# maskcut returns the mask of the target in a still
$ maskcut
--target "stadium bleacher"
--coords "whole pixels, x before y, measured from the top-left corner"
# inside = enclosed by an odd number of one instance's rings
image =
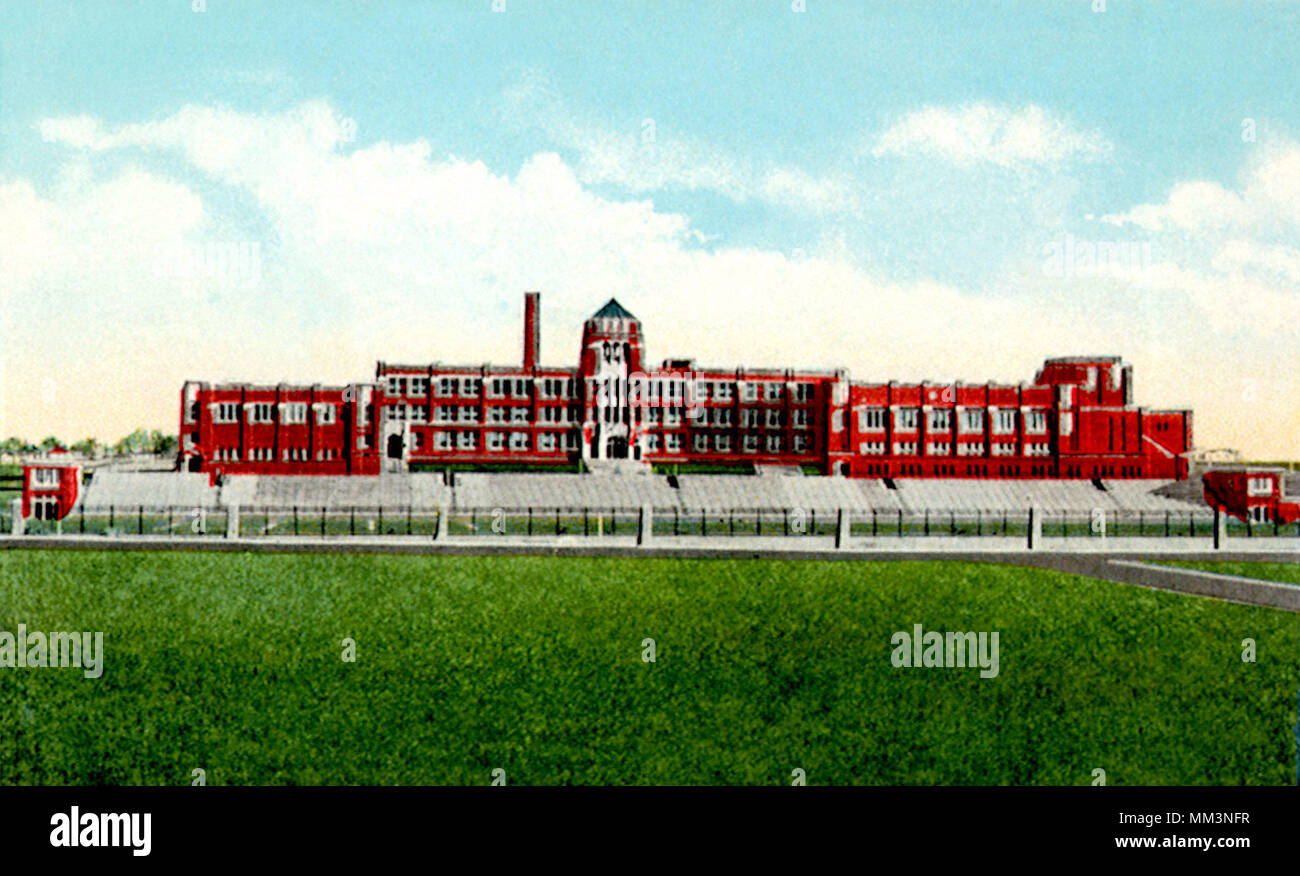
[[[98,471],[85,489],[80,503],[88,510],[141,505],[148,507],[210,507],[236,504],[250,508],[433,508],[445,505],[455,509],[598,508],[632,509],[645,505],[686,510],[771,509],[848,510],[858,512],[987,512],[1020,511],[1030,507],[1085,513],[1095,509],[1151,512],[1205,510],[1198,485],[1166,481],[1104,481],[1104,491],[1089,481],[995,481],[948,479],[896,479],[892,490],[883,480],[781,475],[694,474],[671,477],[648,475],[591,475],[564,473],[461,473],[449,488],[440,474],[429,473],[370,476],[230,476],[219,489],[210,487],[204,474]]]

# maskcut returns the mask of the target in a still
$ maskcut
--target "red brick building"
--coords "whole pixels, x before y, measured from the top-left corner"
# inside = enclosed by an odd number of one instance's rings
[[[526,294],[523,354],[520,366],[377,363],[375,382],[339,387],[184,384],[181,396],[180,465],[187,470],[237,474],[374,474],[415,464],[553,468],[587,460],[619,459],[689,465],[798,465],[852,477],[1059,478],[1187,478],[1186,453],[1192,446],[1190,410],[1154,411],[1134,406],[1132,369],[1113,356],[1049,358],[1031,384],[854,383],[843,370],[818,371],[705,367],[680,359],[648,364],[641,323],[613,298],[584,323],[576,366],[540,365],[539,294]]]

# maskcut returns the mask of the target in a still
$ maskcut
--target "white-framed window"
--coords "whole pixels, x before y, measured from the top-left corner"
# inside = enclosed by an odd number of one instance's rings
[[[808,453],[809,443],[808,437],[804,435],[795,435],[792,440],[793,446],[793,451],[798,454]]]
[[[403,421],[407,419],[408,410],[408,406],[402,403],[385,406],[386,414],[388,420],[393,421]]]
[[[752,434],[744,435],[742,446],[743,451],[746,453],[756,453],[758,449],[758,437]]]
[[[478,408],[473,405],[462,405],[459,409],[457,421],[463,423],[474,423],[478,421]]]
[[[337,409],[335,405],[331,403],[316,403],[315,406],[316,425],[321,426],[334,424],[337,420]]]
[[[515,406],[510,409],[511,419],[511,423],[525,423],[529,422],[529,408],[526,406]]]
[[[1031,443],[1024,446],[1024,454],[1027,456],[1050,456],[1050,444],[1046,443]]]
[[[1249,496],[1271,496],[1273,492],[1273,481],[1271,477],[1263,476],[1250,476],[1247,481],[1247,492]]]
[[[979,433],[983,431],[984,427],[984,410],[981,408],[965,408],[961,411],[959,424],[961,432],[970,433]]]
[[[539,434],[538,439],[538,450],[541,452],[553,452],[556,447],[556,436],[554,433],[544,432]]]
[[[665,427],[676,427],[680,426],[682,420],[680,408],[671,407],[665,409],[663,422]]]
[[[894,429],[900,431],[913,431],[917,428],[918,420],[918,411],[916,408],[904,407],[894,409]]]
[[[274,405],[271,403],[259,403],[248,403],[249,422],[254,423],[269,423],[274,421]]]
[[[914,456],[917,452],[917,442],[895,442],[893,446],[893,454],[901,456]]]
[[[409,380],[408,395],[415,397],[424,397],[428,395],[429,381],[429,377],[411,377]]]
[[[752,428],[757,426],[759,417],[759,411],[751,409],[742,409],[740,421],[742,428]]]
[[[996,442],[991,445],[991,455],[996,456],[1015,456],[1015,444],[1006,442]]]
[[[764,384],[764,400],[767,402],[773,402],[780,401],[783,397],[784,388],[782,383],[773,381]]]
[[[858,422],[859,431],[880,431],[885,429],[885,411],[883,408],[873,407],[871,408],[864,408],[859,411]]]
[[[511,432],[509,440],[509,448],[511,452],[520,452],[529,450],[529,436],[527,432]]]
[[[714,416],[716,425],[722,427],[729,427],[733,425],[734,420],[733,413],[733,409],[729,408],[719,408],[715,410]]]
[[[677,433],[669,433],[665,435],[665,450],[669,453],[680,453],[682,449],[681,435]]]
[[[946,408],[936,408],[929,411],[927,429],[929,431],[945,431],[950,429],[950,410]]]
[[[1029,434],[1042,434],[1046,432],[1047,428],[1047,419],[1045,411],[1039,410],[1030,410],[1025,413],[1025,431]]]
[[[444,431],[434,431],[432,435],[433,446],[435,450],[442,451],[447,451],[452,449],[452,438],[451,433]]]
[[[982,456],[984,453],[984,444],[981,442],[960,442],[958,445],[958,456]]]
[[[451,397],[457,394],[459,380],[455,377],[444,376],[439,378],[437,386],[437,395],[440,397]]]
[[[872,442],[859,442],[859,453],[863,455],[884,455],[886,448],[886,444],[882,441],[876,441]]]
[[[730,382],[715,382],[713,388],[713,396],[716,401],[721,402],[728,402],[732,400],[734,396],[734,384]]]
[[[811,411],[807,409],[797,409],[792,413],[793,421],[793,426],[798,429],[807,429],[811,424]]]
[[[660,448],[660,434],[652,433],[646,435],[645,439],[646,443],[647,452],[658,452]]]
[[[1016,426],[1015,418],[1016,414],[1014,409],[1001,408],[993,410],[992,419],[992,430],[994,434],[998,434],[1005,435],[1014,433]]]
[[[505,446],[505,434],[497,431],[491,431],[486,434],[485,440],[486,450],[493,452],[498,452],[503,450]]]
[[[692,439],[692,444],[694,452],[699,453],[706,453],[708,449],[708,439],[706,434],[695,434]]]
[[[783,424],[784,416],[784,412],[780,410],[770,409],[766,412],[766,427],[770,429],[780,428]],[[806,413],[806,411],[801,411],[798,413]]]
[[[386,395],[392,397],[401,396],[405,381],[402,376],[391,375],[386,377],[385,388]]]
[[[29,484],[32,489],[52,489],[59,487],[59,471],[55,468],[33,468],[30,473]]]
[[[810,402],[814,399],[815,393],[815,384],[808,382],[794,383],[793,390],[794,401],[797,403],[805,403]]]
[[[927,442],[926,449],[926,454],[930,456],[945,456],[950,455],[951,446],[949,442]]]
[[[758,388],[757,384],[751,381],[741,383],[741,400],[747,402],[753,402],[758,400]]]
[[[212,415],[214,423],[233,423],[238,421],[239,413],[239,404],[232,402],[220,402],[211,405]]]
[[[477,433],[469,430],[457,432],[457,450],[477,450]]]
[[[285,424],[302,424],[306,423],[307,404],[300,402],[289,402],[281,404],[280,408],[281,422]]]
[[[714,443],[715,449],[719,452],[730,452],[731,448],[731,436],[726,434],[719,434],[714,437]]]
[[[782,449],[782,440],[780,435],[770,435],[766,437],[766,447],[768,453],[780,453]]]

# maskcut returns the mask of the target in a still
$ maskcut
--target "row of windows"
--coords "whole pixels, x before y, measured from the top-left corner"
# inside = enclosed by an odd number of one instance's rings
[[[745,434],[739,443],[740,450],[745,453],[758,453],[761,446],[770,454],[778,454],[786,451],[786,443],[782,435],[771,435],[763,437],[751,434]],[[730,434],[705,435],[699,434],[693,436],[691,445],[693,452],[702,454],[710,452],[710,443],[714,452],[723,453],[731,453],[733,445]],[[647,451],[653,453],[661,452],[676,453],[682,452],[683,446],[682,434],[670,433],[662,435],[651,433],[645,437]],[[796,454],[807,454],[810,450],[810,443],[808,437],[800,435],[793,438],[789,445],[790,451]]]
[[[957,456],[984,456],[986,445],[982,442],[957,442]],[[862,455],[885,455],[887,446],[884,441],[865,441],[858,444],[858,452]],[[951,456],[952,446],[950,442],[926,442],[925,451],[928,456]],[[893,442],[893,455],[902,456],[917,455],[918,442]],[[1016,456],[1016,444],[998,442],[990,446],[991,456]],[[1024,445],[1024,456],[1050,456],[1050,445],[1045,443],[1037,443]]]
[[[478,405],[438,405],[433,412],[432,423],[460,423],[471,424],[480,422]],[[525,424],[531,422],[531,409],[527,406],[513,406],[498,405],[486,407],[486,423],[514,423]],[[552,425],[565,425],[576,421],[576,411],[564,406],[543,406],[538,409],[537,423]],[[387,419],[395,421],[408,421],[417,424],[426,422],[426,409],[421,406],[398,404],[386,406]]]
[[[278,409],[278,422],[286,425],[307,423],[309,403],[301,402],[288,402],[282,403],[258,402],[245,404],[247,423],[273,423],[277,421],[277,407]],[[212,411],[212,422],[220,424],[239,422],[240,404],[235,402],[220,402],[209,405]],[[337,422],[337,406],[331,403],[314,403],[315,421],[318,426],[330,425]]]
[[[985,408],[961,408],[958,412],[958,433],[982,433],[985,427]],[[886,408],[863,408],[858,413],[858,428],[861,432],[885,430],[886,425]],[[1017,411],[1010,409],[989,409],[992,420],[992,434],[1011,434],[1015,432]],[[914,431],[920,421],[920,409],[913,407],[893,408],[894,429],[898,431]],[[935,408],[927,413],[927,431],[947,431],[951,429],[953,410],[945,408]],[[1029,411],[1024,414],[1025,430],[1029,433],[1042,433],[1046,431],[1046,413],[1042,411]]]
[[[485,383],[484,378],[467,376],[441,376],[434,385],[437,398],[478,398]],[[532,378],[518,377],[493,377],[486,380],[488,398],[530,398],[534,382]],[[385,393],[391,397],[427,397],[431,379],[424,376],[389,375],[385,381]],[[573,380],[568,378],[549,377],[536,380],[539,397],[550,399],[565,399],[573,397]]]
[[[307,462],[311,457],[308,448],[295,447],[293,448],[281,448],[280,462]],[[247,462],[275,462],[275,449],[268,447],[254,447],[247,450]],[[231,448],[219,448],[214,451],[211,457],[212,462],[241,462],[240,448]],[[334,448],[325,448],[317,450],[314,461],[333,461],[339,458],[338,450]]]
[[[533,449],[529,432],[515,432],[489,431],[484,434],[484,448],[490,452],[527,452]],[[477,431],[460,431],[436,431],[431,434],[432,447],[436,451],[478,451],[478,435]],[[578,449],[578,436],[575,432],[563,433],[543,432],[536,435],[536,448],[538,452],[550,452]],[[422,436],[417,433],[414,437],[417,451],[423,449]]]

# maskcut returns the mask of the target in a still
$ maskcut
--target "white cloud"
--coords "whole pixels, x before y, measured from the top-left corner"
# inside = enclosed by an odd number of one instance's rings
[[[507,92],[504,113],[512,119],[527,118],[554,144],[577,155],[576,174],[584,184],[609,184],[635,195],[666,191],[713,191],[737,202],[758,201],[789,209],[813,213],[851,212],[858,207],[857,191],[851,180],[841,175],[816,176],[793,166],[769,165],[741,158],[670,128],[652,118],[643,118],[623,130],[585,120],[552,91],[546,80],[534,75],[523,79]]]
[[[1216,182],[1201,180],[1182,182],[1172,187],[1165,203],[1137,205],[1125,212],[1103,216],[1102,221],[1117,225],[1128,223],[1153,231],[1179,231],[1193,233],[1230,229],[1275,233],[1280,230],[1293,234],[1300,225],[1300,145],[1284,142],[1269,148],[1264,148],[1249,166],[1240,191],[1233,191]]]
[[[877,140],[871,150],[873,157],[922,157],[937,158],[962,167],[989,164],[1010,168],[1020,168],[1035,165],[1056,165],[1070,159],[1094,160],[1108,156],[1113,147],[1101,133],[1080,130],[1034,105],[1016,109],[983,103],[974,103],[959,107],[929,106],[908,114],[891,125]]]

